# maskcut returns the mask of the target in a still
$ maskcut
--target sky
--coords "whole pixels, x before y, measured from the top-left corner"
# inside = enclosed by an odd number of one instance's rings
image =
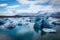
[[[39,11],[43,13],[52,12],[52,13],[55,12],[60,12],[60,0],[0,0],[0,15],[11,16],[23,13],[27,13],[31,14],[34,13],[38,13]]]

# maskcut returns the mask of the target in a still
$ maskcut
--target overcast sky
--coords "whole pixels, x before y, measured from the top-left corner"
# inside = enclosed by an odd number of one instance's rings
[[[0,15],[8,15],[8,16],[12,15],[10,16],[22,13],[30,13],[30,14],[34,13],[38,13],[39,11],[44,13],[49,12],[60,12],[60,0],[0,0]]]

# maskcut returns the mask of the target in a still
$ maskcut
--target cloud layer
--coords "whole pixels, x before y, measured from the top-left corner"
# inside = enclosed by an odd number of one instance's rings
[[[33,0],[35,1],[31,0],[17,0],[19,3],[24,4],[31,4],[42,3],[48,2],[50,0]]]
[[[31,15],[32,13],[38,13],[40,11],[40,13],[50,13],[51,12],[53,13],[53,12],[60,12],[60,0],[54,0],[52,1],[52,0],[16,0],[18,2],[22,4],[17,4],[17,5],[10,5],[9,7],[8,4],[0,4],[0,7],[4,7],[5,9],[4,13],[3,11],[0,11],[0,15],[8,15],[8,16],[13,16],[13,15],[21,14],[21,13],[30,13]],[[48,3],[49,5],[44,6],[44,5],[40,5],[45,3]],[[36,4],[39,4],[39,5],[36,5]],[[22,5],[25,5],[25,6],[22,6]],[[26,6],[27,4],[28,6]],[[30,6],[28,7],[28,6]],[[27,8],[26,8],[27,7]]]
[[[4,7],[8,5],[9,4],[0,4],[0,7]]]

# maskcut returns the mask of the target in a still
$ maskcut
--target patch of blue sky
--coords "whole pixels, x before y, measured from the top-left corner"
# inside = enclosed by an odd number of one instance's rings
[[[7,4],[9,5],[5,7],[1,7],[0,5],[0,11],[5,11],[6,9],[5,8],[9,6],[17,5],[21,5],[17,8],[14,9],[26,9],[30,7],[29,5],[22,5],[15,0],[0,0],[0,4]]]
[[[19,3],[15,0],[2,0],[4,1],[0,0],[0,4],[6,3],[10,5],[12,5],[21,4]]]
[[[0,11],[5,11],[6,9],[4,7],[0,7]]]
[[[48,6],[50,4],[47,2],[45,3],[38,3],[34,5],[39,5]]]

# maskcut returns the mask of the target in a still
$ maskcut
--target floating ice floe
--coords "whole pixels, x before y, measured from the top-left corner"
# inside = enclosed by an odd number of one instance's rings
[[[56,31],[56,29],[52,29],[44,28],[43,31],[49,33],[55,33]]]

